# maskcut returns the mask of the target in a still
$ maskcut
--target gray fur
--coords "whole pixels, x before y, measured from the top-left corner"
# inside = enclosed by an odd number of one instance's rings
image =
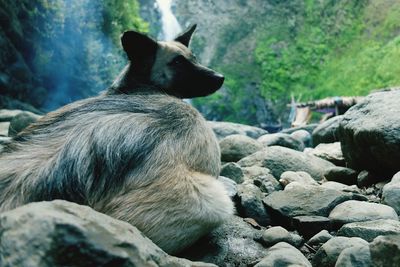
[[[227,219],[233,213],[233,205],[221,183],[217,179],[220,169],[220,153],[218,144],[212,131],[198,112],[180,99],[164,94],[162,86],[149,80],[145,84],[143,78],[138,84],[131,64],[125,70],[106,94],[73,103],[47,115],[21,133],[8,145],[0,156],[0,211],[5,211],[30,202],[57,199],[63,199],[90,206],[99,211],[128,222],[136,226],[167,252],[174,253],[178,252]],[[156,64],[160,68],[160,58]]]

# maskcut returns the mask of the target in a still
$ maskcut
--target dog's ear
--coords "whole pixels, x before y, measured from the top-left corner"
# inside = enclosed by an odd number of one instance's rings
[[[175,38],[175,41],[179,42],[188,47],[193,33],[195,30],[197,26],[197,24],[194,24],[191,26],[185,31]]]
[[[146,58],[155,54],[157,50],[158,45],[156,41],[144,34],[134,31],[125,31],[121,36],[121,42],[124,50],[127,54],[129,60],[133,61],[140,61]]]

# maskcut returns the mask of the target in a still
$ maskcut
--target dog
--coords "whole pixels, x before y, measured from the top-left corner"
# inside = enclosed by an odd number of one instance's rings
[[[0,211],[6,211],[31,202],[61,199],[89,206],[98,211],[134,225],[166,252],[176,254],[225,221],[233,214],[233,204],[221,182],[217,179],[220,171],[220,152],[218,143],[214,134],[198,111],[181,99],[208,95],[222,87],[224,79],[222,75],[199,64],[188,47],[196,24],[172,41],[166,42],[157,41],[144,34],[134,31],[127,31],[121,35],[122,46],[129,60],[128,64],[107,91],[98,96],[73,103],[51,112],[17,135],[5,148],[0,157]]]

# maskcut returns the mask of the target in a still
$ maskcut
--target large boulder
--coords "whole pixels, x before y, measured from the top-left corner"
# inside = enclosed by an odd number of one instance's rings
[[[303,171],[309,173],[316,181],[322,180],[324,177],[325,170],[331,167],[334,167],[334,164],[315,156],[306,154],[289,148],[277,146],[272,146],[263,149],[249,156],[244,158],[237,163],[243,167],[246,167],[255,165],[258,166],[265,167],[271,170],[272,175],[277,178],[281,176],[282,173],[286,171]]]
[[[384,235],[388,235],[400,233],[400,222],[396,220],[386,219],[382,219],[378,220],[350,223],[346,224],[338,230],[338,235],[342,236],[351,237],[359,237],[369,242],[374,240],[377,236]]]
[[[382,199],[383,203],[388,205],[395,209],[398,215],[399,213],[400,215],[400,172],[399,172],[395,175],[394,175],[391,181],[383,187],[382,194]]]
[[[338,133],[342,148],[343,154],[350,167],[359,170],[370,170],[382,174],[391,175],[400,170],[400,94],[400,90],[393,90],[374,93],[369,95],[365,99],[348,110],[341,121]]]
[[[196,263],[170,256],[160,249],[133,226],[125,222],[117,220],[95,211],[88,207],[60,200],[49,202],[42,202],[32,203],[4,213],[0,214],[0,267],[27,266],[55,267],[60,266],[80,267],[89,266],[180,266],[216,266],[203,263]]]
[[[262,144],[251,138],[244,135],[239,135],[231,135],[222,139],[220,142],[221,156],[221,160],[224,162],[235,162],[262,149],[263,148]]]
[[[400,234],[395,234],[397,235],[379,236],[370,244],[370,249],[372,262],[372,266],[398,267],[400,262]]]
[[[259,128],[251,126],[240,124],[239,123],[223,122],[210,121],[208,122],[211,127],[219,140],[230,135],[238,134],[247,136],[255,139],[263,135],[268,133],[266,130]]]
[[[343,118],[343,116],[337,116],[327,120],[316,127],[312,133],[313,143],[314,147],[321,143],[333,143],[339,141],[338,135],[337,130],[338,132],[339,125]]]

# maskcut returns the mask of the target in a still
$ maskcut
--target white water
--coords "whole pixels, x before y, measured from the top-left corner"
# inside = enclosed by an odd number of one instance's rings
[[[161,39],[163,39],[167,41],[172,40],[180,33],[182,29],[174,14],[172,12],[171,6],[173,0],[156,0],[156,2],[161,14],[162,30],[162,34]]]

